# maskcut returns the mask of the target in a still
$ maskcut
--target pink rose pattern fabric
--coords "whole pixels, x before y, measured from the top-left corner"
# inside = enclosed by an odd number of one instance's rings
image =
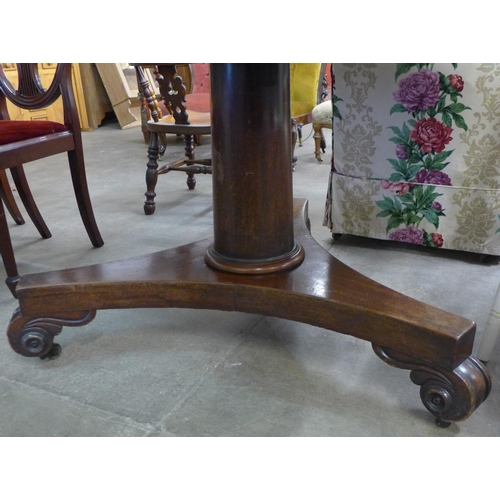
[[[464,85],[463,78],[456,72],[458,64],[452,64],[453,72],[447,75],[433,70],[433,63],[402,63],[396,65],[395,79],[399,88],[392,94],[395,102],[389,113],[404,113],[408,117],[401,127],[390,127],[394,135],[390,140],[395,144],[394,157],[387,160],[392,164],[393,173],[388,179],[380,181],[382,188],[388,192],[376,205],[382,210],[376,216],[388,219],[386,229],[390,240],[434,247],[443,247],[443,237],[438,231],[440,218],[445,216],[445,211],[441,204],[436,200],[441,194],[435,192],[436,185],[452,186],[452,180],[445,171],[453,151],[447,148],[453,137],[454,130],[458,128],[468,130],[462,113],[470,108],[460,102]],[[418,227],[424,219],[436,227],[436,232],[430,233]]]

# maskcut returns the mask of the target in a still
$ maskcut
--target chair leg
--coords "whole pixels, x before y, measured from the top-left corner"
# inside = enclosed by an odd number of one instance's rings
[[[195,157],[194,151],[195,147],[195,139],[194,135],[187,134],[183,137],[185,137],[185,153],[186,157],[190,159],[194,159]],[[187,177],[187,185],[189,190],[194,190],[196,185],[196,180],[194,174],[188,172]]]
[[[16,298],[15,289],[20,278],[17,267],[12,246],[8,225],[6,219],[2,201],[0,199],[0,253],[7,275],[6,283],[13,296]]]
[[[41,236],[43,238],[51,238],[51,233],[41,215],[35,202],[26,177],[23,166],[19,166],[11,169],[11,173],[20,197],[27,212]]]
[[[160,133],[159,136],[159,159],[163,158],[164,155],[166,151],[167,145],[167,137],[165,133]]]
[[[296,164],[297,162],[297,158],[294,153],[297,140],[297,125],[296,120],[292,118],[291,122],[292,122],[291,128],[292,136],[292,171],[295,171]]]
[[[297,131],[299,147],[301,147],[303,146],[302,141],[302,131],[303,125],[304,124],[301,123],[297,124]]]
[[[103,246],[104,242],[102,238],[96,222],[90,198],[84,164],[83,150],[79,149],[68,151],[68,157],[73,185],[79,211],[86,230],[93,246],[98,247]]]
[[[150,140],[148,148],[148,158],[146,174],[146,187],[147,189],[145,194],[146,198],[144,205],[144,211],[146,215],[152,215],[155,211],[155,202],[154,200],[156,196],[155,190],[158,178],[158,169],[159,147],[159,137],[157,132],[150,132]]]
[[[0,170],[0,197],[3,201],[7,209],[14,220],[16,224],[21,225],[25,223],[24,219],[16,203],[10,187],[6,172],[6,170]]]
[[[318,124],[313,124],[314,135],[313,135],[315,143],[315,156],[318,162],[322,164],[323,160],[321,156],[322,149],[324,153],[324,148],[322,147],[325,142],[322,129],[322,125]]]

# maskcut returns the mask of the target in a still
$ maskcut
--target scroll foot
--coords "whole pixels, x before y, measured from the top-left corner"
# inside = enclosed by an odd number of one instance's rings
[[[31,357],[39,357],[42,359],[56,359],[61,354],[61,346],[54,342],[54,337],[59,334],[64,326],[82,326],[93,320],[95,316],[95,311],[90,311],[66,313],[62,313],[60,318],[49,317],[51,318],[24,317],[18,307],[14,313],[8,328],[7,334],[9,342],[13,350],[24,356]]]
[[[472,357],[466,359],[452,371],[436,366],[431,366],[426,363],[397,351],[379,346],[373,345],[374,351],[383,361],[392,366],[411,370],[410,377],[413,383],[420,386],[420,397],[427,410],[436,417],[436,423],[440,428],[448,427],[450,423],[465,420],[472,414],[487,397],[491,388],[491,377],[483,364]]]

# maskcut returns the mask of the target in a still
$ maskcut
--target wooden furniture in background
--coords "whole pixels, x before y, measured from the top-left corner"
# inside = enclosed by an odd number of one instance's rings
[[[146,78],[149,84],[150,91],[155,93],[156,99],[162,116],[169,114],[168,110],[165,106],[163,98],[160,90],[159,79],[164,78],[162,72],[169,76],[169,71],[170,65],[163,65],[160,63],[140,63]],[[149,107],[144,95],[143,88],[144,84],[140,82],[140,77],[136,69],[136,73],[138,92],[138,96],[141,103],[141,128],[144,138],[145,143],[148,144],[150,139],[150,133],[147,126],[147,122],[152,119]],[[194,76],[193,70],[195,65],[184,63],[179,63],[175,65],[175,76],[180,76],[186,89],[186,95],[192,94],[194,86],[193,80]],[[134,67],[139,63],[130,63]],[[160,140],[164,142],[161,135]],[[209,106],[209,96],[207,102]]]
[[[19,307],[14,313],[7,332],[10,345],[19,354],[30,357],[56,357],[61,349],[53,342],[64,326],[79,326],[91,322],[98,309],[129,308],[200,308],[261,314],[306,323],[368,341],[381,359],[390,365],[409,370],[412,382],[420,386],[420,399],[441,427],[468,418],[489,394],[491,383],[489,372],[483,364],[471,357],[475,330],[473,322],[409,298],[358,273],[335,258],[314,241],[308,230],[307,201],[293,200],[289,69],[288,64],[212,64],[212,140],[214,203],[214,238],[147,255],[114,262],[24,276],[18,285]],[[265,87],[254,83],[261,79],[267,82]],[[267,102],[268,106],[255,106],[254,102]]]
[[[130,80],[130,69],[126,63],[96,63],[96,67],[105,88],[115,114],[122,129],[138,126],[140,125],[140,104],[137,95],[137,89],[134,88],[134,80]]]
[[[150,150],[146,178],[147,188],[144,209],[147,215],[153,214],[155,210],[156,187],[158,175],[172,171],[182,171],[188,174],[187,184],[189,189],[194,189],[196,182],[195,173],[211,173],[211,161],[207,159],[202,161],[196,160],[194,156],[194,146],[201,134],[210,134],[210,74],[207,64],[131,63],[136,69],[139,93],[144,102],[143,125],[148,130],[148,134],[144,133],[145,139],[154,130],[155,136],[150,139],[157,142]],[[290,67],[290,92],[292,120],[292,170],[296,165],[296,158],[293,152],[298,138],[300,147],[302,143],[302,126],[312,121],[312,108],[327,95],[326,63],[292,63]],[[165,133],[184,134],[186,142],[185,158],[171,162],[159,168],[158,161],[163,155],[166,144],[164,137]],[[182,69],[189,74],[190,85],[186,86],[181,75]],[[158,85],[159,94],[151,82],[152,78],[151,73],[147,74],[145,69],[150,69]],[[158,148],[159,155],[150,154]],[[266,105],[264,101],[258,105]]]
[[[156,96],[145,73],[142,63],[134,63],[138,81],[141,92],[147,104],[151,118],[147,123],[147,127],[150,137],[146,178],[147,189],[144,210],[147,215],[153,214],[155,210],[155,192],[158,176],[173,171],[181,171],[187,173],[187,184],[189,189],[194,189],[196,185],[195,174],[201,173],[206,174],[211,174],[211,159],[195,160],[195,137],[211,133],[210,112],[210,93],[187,95],[187,90],[175,64],[158,64],[155,71],[164,105],[163,110],[159,106]],[[166,134],[184,135],[185,141],[185,154],[183,158],[174,160],[161,167],[158,166],[160,138]],[[166,109],[168,114],[162,115]]]
[[[14,216],[17,223],[25,222],[18,217],[18,211],[5,175],[5,170],[10,170],[19,194],[28,213],[43,238],[49,238],[51,234],[39,212],[32,196],[23,168],[25,163],[67,151],[70,170],[78,206],[86,230],[93,245],[97,247],[102,246],[103,242],[95,220],[88,190],[84,161],[80,123],[72,85],[72,72],[71,63],[62,63],[58,64],[51,82],[47,89],[43,89],[39,75],[37,63],[21,63],[17,66],[18,72],[14,88],[6,74],[0,66],[0,168],[3,172],[0,178],[0,193],[9,210]],[[3,204],[0,200],[0,251],[7,273],[6,283],[14,296],[19,276],[3,208]],[[24,120],[10,119],[7,102],[13,103],[15,110],[22,109],[37,119]],[[59,99],[61,106],[52,114],[51,105]],[[53,117],[58,121],[48,120]],[[59,109],[63,112],[59,115]]]
[[[81,79],[81,86],[86,106],[87,120],[86,126],[82,126],[82,131],[91,131],[98,128],[107,114],[113,112],[113,108],[110,101],[98,71],[95,63],[78,63]]]
[[[292,151],[295,150],[297,140],[300,148],[302,145],[302,126],[312,122],[312,109],[325,98],[327,94],[327,84],[325,80],[327,67],[326,63],[290,63],[290,69],[291,89],[290,94],[291,101],[292,131]],[[292,160],[292,167],[295,168],[297,159],[293,153]]]
[[[142,101],[134,67],[128,63],[97,63],[95,66],[107,94],[113,110],[122,129],[137,127],[142,125],[143,131],[145,133]],[[158,86],[155,84],[155,80],[149,69],[151,65],[145,71],[147,78],[155,92],[159,92]],[[184,74],[184,70],[181,68],[179,73]],[[145,136],[145,141],[149,140],[149,136]]]

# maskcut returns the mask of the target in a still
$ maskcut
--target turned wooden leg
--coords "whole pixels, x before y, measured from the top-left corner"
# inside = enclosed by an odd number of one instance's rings
[[[194,159],[194,155],[195,143],[194,135],[190,134],[186,134],[185,136],[184,134],[185,148],[185,156],[190,159]]]
[[[146,198],[144,206],[144,211],[146,215],[152,215],[155,211],[155,200],[156,194],[155,190],[158,177],[158,167],[159,149],[158,132],[150,132],[150,140],[148,148],[148,158],[146,174],[146,182],[147,190],[145,194]]]
[[[195,158],[194,152],[195,146],[195,136],[190,134],[185,134],[185,154],[187,158],[191,159]],[[189,190],[195,189],[196,181],[195,177],[193,173],[187,173],[187,185]]]

